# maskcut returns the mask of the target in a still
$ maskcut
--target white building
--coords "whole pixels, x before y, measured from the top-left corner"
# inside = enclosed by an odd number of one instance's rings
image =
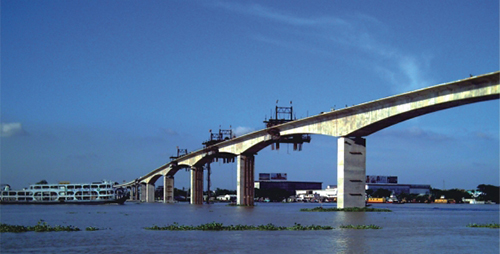
[[[236,200],[237,196],[238,195],[232,194],[227,194],[225,195],[221,195],[216,197],[217,200],[220,201],[225,201],[227,202]]]
[[[322,190],[297,190],[296,193],[297,201],[320,199],[318,198],[324,199],[326,198],[330,200],[336,200],[337,196],[337,186],[332,186],[328,185],[326,189]]]

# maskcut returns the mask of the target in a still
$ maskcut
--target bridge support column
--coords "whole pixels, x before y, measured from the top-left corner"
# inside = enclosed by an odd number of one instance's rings
[[[149,202],[155,202],[155,186],[156,185],[147,183],[148,184],[145,184],[146,193],[146,197],[145,202],[151,203]]]
[[[191,184],[190,203],[193,204],[203,204],[203,168],[201,167],[193,167],[191,171]]]
[[[164,203],[173,203],[174,201],[174,177],[165,175],[164,178]]]
[[[147,184],[145,183],[140,183],[139,186],[140,190],[139,188],[140,194],[140,201],[142,202],[146,202],[147,193],[146,188],[147,190]]]
[[[130,185],[130,198],[128,198],[132,201],[136,200],[135,197],[136,188],[133,184],[131,187]]]
[[[338,208],[358,207],[365,207],[366,162],[366,139],[360,137],[352,138],[342,137],[338,139],[337,186],[338,184],[337,205]]]
[[[239,155],[237,163],[237,205],[254,206],[254,175],[255,155]]]
[[[140,197],[139,195],[140,191],[139,188],[140,190],[140,186],[139,184],[135,184],[133,188],[134,188],[134,196],[133,200],[138,201],[140,201]]]

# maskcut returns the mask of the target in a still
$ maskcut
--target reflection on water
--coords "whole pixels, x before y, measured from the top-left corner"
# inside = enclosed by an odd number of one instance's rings
[[[104,230],[90,232],[10,233],[2,233],[0,239],[0,253],[11,253],[43,252],[48,253],[109,253],[132,252],[150,253],[157,252],[177,253],[181,252],[198,253],[400,253],[499,253],[499,229],[471,228],[465,226],[470,223],[499,223],[499,205],[419,204],[389,205],[376,205],[375,208],[389,208],[394,212],[300,212],[300,208],[313,208],[318,204],[306,204],[258,203],[256,207],[231,207],[224,204],[201,205],[177,204],[142,204],[128,203],[122,206],[114,205],[92,206],[64,205],[8,205],[0,206],[0,219],[2,223],[21,225],[35,225],[41,218],[51,225],[72,225],[83,229],[91,225]],[[150,231],[143,228],[155,225],[163,226],[175,222],[186,225],[197,225],[213,222],[228,224],[260,225],[270,223],[280,226],[293,226],[295,222],[304,225],[332,225],[334,230],[320,231],[236,231],[216,232],[194,231],[179,232],[167,231]],[[378,230],[339,229],[340,225],[367,225],[372,224],[383,227]]]

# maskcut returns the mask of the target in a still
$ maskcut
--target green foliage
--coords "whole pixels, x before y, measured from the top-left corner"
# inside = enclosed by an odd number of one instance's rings
[[[300,211],[307,212],[340,212],[338,211],[347,212],[392,212],[392,210],[388,209],[382,209],[365,207],[361,208],[354,207],[352,208],[330,208],[316,207],[311,209],[307,208],[300,209]]]
[[[18,225],[10,225],[2,223],[0,225],[0,232],[3,233],[7,232],[14,233],[18,233],[25,232],[29,231],[27,227]]]
[[[500,228],[500,224],[493,224],[495,223],[487,224],[476,224],[475,223],[467,225],[467,227],[471,227],[484,228]]]
[[[466,190],[460,189],[441,190],[439,189],[431,189],[432,199],[432,201],[443,196],[447,199],[451,199],[455,200],[456,203],[462,203],[464,198],[471,198],[471,196]]]
[[[432,196],[430,195],[411,194],[407,193],[402,193],[398,195],[397,196],[398,200],[406,202],[425,203],[429,203],[431,199]]]
[[[0,232],[4,233],[2,232],[18,233],[30,231],[39,232],[43,232],[64,231],[80,231],[80,229],[76,227],[72,226],[63,226],[57,225],[53,227],[48,225],[47,224],[47,223],[42,220],[41,220],[34,226],[28,226],[28,227],[16,225],[10,225],[1,223],[0,226]]]
[[[90,226],[88,227],[84,230],[89,231],[96,231],[100,229],[95,227]]]
[[[373,191],[372,197],[381,198],[390,197],[390,196],[392,193],[393,192],[387,189],[379,188],[381,189],[377,189],[374,193]]]
[[[236,191],[234,190],[230,190],[217,188],[215,191],[215,196],[218,196],[230,194],[236,194]]]
[[[498,204],[500,203],[500,187],[498,186],[488,185],[482,184],[477,186],[477,189],[483,193],[484,194],[479,197],[479,200],[488,201],[490,200]]]
[[[371,224],[369,225],[341,225],[340,228],[345,229],[381,229],[382,227]]]
[[[287,198],[292,195],[287,190],[278,188],[273,188],[271,189],[255,189],[255,197],[260,198],[269,198],[269,200],[273,201],[277,201],[279,202]]]
[[[172,224],[161,227],[155,225],[151,227],[145,227],[146,230],[158,230],[181,231],[193,230],[210,231],[235,231],[252,230],[267,231],[290,230],[329,230],[334,228],[330,226],[321,226],[317,225],[303,226],[300,224],[295,223],[295,225],[291,227],[278,226],[271,224],[254,226],[252,225],[240,225],[242,224],[225,226],[221,223],[217,223],[215,222],[204,224],[197,226],[190,226],[180,225],[175,222]]]

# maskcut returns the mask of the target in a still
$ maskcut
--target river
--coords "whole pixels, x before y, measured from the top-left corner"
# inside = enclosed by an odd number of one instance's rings
[[[83,231],[73,232],[52,232],[0,233],[0,253],[265,253],[447,253],[499,253],[499,229],[466,227],[471,223],[482,224],[499,223],[499,205],[439,204],[376,204],[374,208],[389,208],[393,212],[301,212],[300,208],[314,208],[320,204],[302,203],[257,203],[255,207],[233,207],[222,203],[207,205],[190,205],[186,203],[167,204],[157,203],[127,203],[123,205],[0,205],[0,222],[8,224],[29,226],[36,225],[38,221],[43,220],[52,226],[59,225],[72,225],[78,227]],[[175,222],[184,225],[198,225],[213,222],[218,222],[226,224],[260,225],[271,223],[278,226],[293,226],[295,222],[304,225],[325,225],[334,226],[334,230],[308,231],[152,231],[143,228],[155,225],[162,226]],[[372,224],[382,227],[381,229],[342,229],[338,226],[349,224],[356,225],[367,225]],[[99,231],[84,231],[88,226],[99,227]],[[325,208],[336,204],[323,204]]]

